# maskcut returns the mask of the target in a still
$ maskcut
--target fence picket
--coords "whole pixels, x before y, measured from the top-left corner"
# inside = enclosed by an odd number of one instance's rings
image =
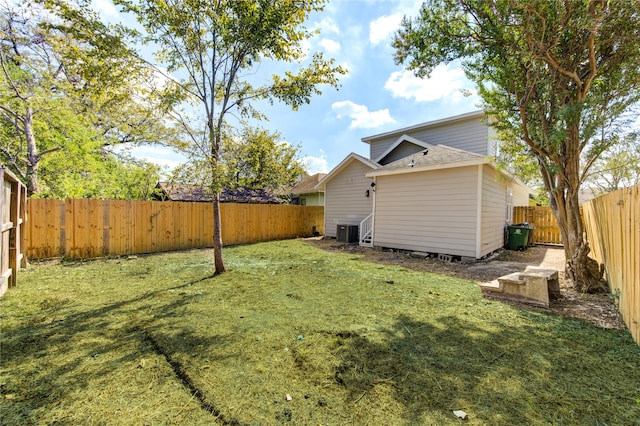
[[[27,203],[28,222],[25,234],[27,256],[31,259],[41,259],[62,256],[73,259],[89,258],[107,255],[113,256],[212,247],[213,243],[213,205],[208,203],[102,200],[80,199],[73,200],[29,199]],[[221,205],[223,244],[232,245],[312,235],[314,227],[318,232],[323,232],[324,208],[320,206],[302,206],[226,203]]]
[[[535,226],[533,234],[533,242],[541,244],[562,244],[560,231],[558,227],[556,218],[551,210],[548,206],[514,206],[513,223],[522,223],[527,222]]]
[[[640,194],[640,185],[635,187],[618,190],[592,200],[582,205],[582,213],[585,229],[591,250],[590,256],[605,267],[607,281],[618,302],[620,312],[635,341],[640,344],[640,264]],[[549,207],[538,207],[514,207],[514,223],[528,222],[537,227],[533,235],[534,243],[549,244],[561,244],[560,233],[554,216]]]
[[[640,185],[611,192],[586,203],[583,208],[583,214],[587,236],[592,251],[591,256],[597,261],[605,266],[606,275],[611,291],[615,295],[621,315],[636,342],[640,343],[640,270],[638,264],[640,248]]]

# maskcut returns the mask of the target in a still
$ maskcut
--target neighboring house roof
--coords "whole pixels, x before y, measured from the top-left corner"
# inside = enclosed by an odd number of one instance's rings
[[[311,176],[307,176],[295,184],[288,192],[290,194],[308,194],[322,192],[321,190],[316,188],[316,186],[326,175],[326,173],[317,173]]]
[[[252,189],[238,188],[236,189],[227,189],[223,190],[220,196],[220,201],[230,203],[241,203],[264,204],[280,204],[282,201],[274,195],[263,189]]]
[[[354,153],[350,153],[344,160],[333,169],[322,179],[315,186],[315,188],[320,189],[324,188],[325,184],[342,171],[346,167],[354,161],[358,161],[371,168],[372,169],[377,169],[381,166],[377,163],[367,159],[358,154]]]
[[[432,145],[426,142],[418,140],[417,138],[410,136],[406,134],[401,135],[388,149],[375,159],[375,162],[379,162],[389,155],[392,152],[400,145],[403,143],[408,142],[421,147],[426,148],[430,148]]]
[[[156,185],[156,189],[160,189],[161,193],[157,198],[168,201],[190,201],[201,202],[212,201],[212,197],[205,188],[199,186],[166,182],[160,182]]]
[[[482,164],[488,164],[489,162],[486,156],[442,145],[437,145],[414,154],[408,156],[367,173],[367,177],[423,171]]]
[[[212,202],[213,198],[207,189],[201,186],[183,184],[166,182],[160,182],[155,186],[163,193],[157,198],[168,201]],[[239,203],[270,204],[279,204],[281,201],[276,197],[265,190],[261,189],[249,189],[239,188],[237,189],[227,189],[223,190],[220,196],[220,202]]]
[[[449,124],[453,123],[453,122],[465,120],[473,118],[480,118],[485,117],[485,112],[481,110],[468,113],[442,119],[426,122],[380,134],[375,135],[362,138],[361,141],[369,144],[373,141],[381,138],[385,138],[396,135],[399,137],[404,134],[408,134],[417,130]]]

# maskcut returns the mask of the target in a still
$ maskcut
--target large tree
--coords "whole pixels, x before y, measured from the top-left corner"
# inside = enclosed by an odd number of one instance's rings
[[[275,194],[285,194],[305,172],[299,154],[299,148],[283,141],[279,132],[270,132],[264,129],[256,128],[247,125],[242,127],[235,137],[227,139],[221,157],[224,164],[225,178],[225,187],[232,188],[242,188],[265,189]]]
[[[115,0],[126,11],[134,14],[146,31],[146,41],[157,47],[157,60],[173,74],[186,99],[192,102],[191,109],[178,115],[192,144],[189,151],[206,164],[205,174],[206,182],[214,195],[214,261],[216,275],[226,271],[223,261],[219,197],[223,181],[223,172],[220,160],[230,115],[260,117],[260,113],[252,106],[252,101],[263,99],[283,101],[295,109],[302,104],[309,102],[312,95],[321,93],[318,88],[321,84],[337,85],[337,75],[344,71],[316,54],[310,59],[308,65],[301,66],[306,54],[302,43],[312,35],[303,25],[309,14],[322,8],[323,0]],[[260,64],[265,61],[298,62],[300,66],[296,73],[286,72],[282,75],[274,75],[271,80],[258,86],[252,84]],[[199,121],[193,119],[193,115],[200,116]]]
[[[58,150],[60,146],[42,148],[38,146],[34,120],[36,115],[46,109],[47,101],[50,96],[55,97],[50,104],[55,104],[56,110],[68,108],[58,88],[62,80],[57,78],[59,69],[51,64],[51,56],[43,45],[44,36],[27,8],[3,2],[0,17],[0,118],[2,119],[3,139],[0,149],[3,159],[15,173],[25,181],[30,194],[37,193],[39,189],[38,180],[38,169],[41,157],[48,153]]]
[[[397,63],[405,63],[420,76],[427,76],[439,64],[460,59],[469,78],[476,82],[488,113],[496,118],[495,125],[507,143],[518,145],[537,162],[544,186],[549,193],[550,203],[560,228],[567,260],[566,271],[578,290],[595,291],[602,287],[602,281],[589,265],[589,245],[586,240],[578,200],[578,192],[592,165],[611,144],[618,120],[639,98],[640,76],[640,12],[636,1],[576,0],[433,0],[423,4],[418,17],[405,20],[394,41]]]
[[[243,123],[240,129],[228,128],[229,134],[225,132],[219,160],[219,178],[221,187],[225,189],[233,189],[244,188],[265,190],[270,193],[279,197],[284,198],[289,196],[288,191],[306,172],[299,156],[299,148],[281,140],[280,132],[272,132]],[[189,161],[183,163],[174,168],[171,174],[171,180],[180,183],[201,186],[208,190],[212,187],[211,176],[208,166],[208,159],[201,156],[198,151],[194,153],[188,152]]]
[[[0,157],[26,184],[30,194],[37,194],[44,190],[46,196],[57,196],[59,191],[46,192],[52,187],[43,186],[39,172],[46,171],[45,181],[61,181],[67,173],[86,173],[85,166],[96,160],[105,159],[104,167],[111,167],[115,158],[104,148],[119,144],[162,143],[173,140],[175,135],[166,119],[165,99],[149,81],[153,81],[152,71],[125,45],[127,30],[108,27],[101,23],[98,16],[83,4],[73,4],[62,1],[48,1],[46,5],[38,3],[24,4],[0,3],[0,127],[3,137],[0,143]]]

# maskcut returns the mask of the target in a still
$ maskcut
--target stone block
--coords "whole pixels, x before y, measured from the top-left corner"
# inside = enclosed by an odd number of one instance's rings
[[[495,283],[481,285],[482,293],[488,296],[501,298],[528,303],[544,307],[549,307],[550,300],[560,295],[558,276],[557,271],[552,269],[545,269],[528,267],[524,272],[518,272],[506,275],[497,279],[498,286],[496,288]]]
[[[414,258],[425,259],[429,257],[429,254],[424,252],[421,252],[415,251],[410,253],[410,257]]]

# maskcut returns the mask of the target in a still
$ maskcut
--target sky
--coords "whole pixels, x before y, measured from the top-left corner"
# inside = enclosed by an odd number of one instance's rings
[[[419,79],[402,65],[396,65],[391,42],[403,16],[416,16],[423,0],[329,0],[322,12],[312,14],[306,24],[308,29],[318,29],[320,33],[308,41],[309,57],[316,52],[323,52],[325,58],[335,58],[335,63],[348,69],[348,74],[341,76],[339,90],[326,86],[321,88],[323,94],[314,96],[309,105],[303,105],[296,111],[281,103],[263,103],[257,106],[269,119],[255,124],[267,130],[280,132],[283,140],[298,147],[308,173],[327,173],[352,152],[368,157],[369,146],[361,141],[362,138],[413,125],[478,110],[480,101],[471,82],[466,79],[459,65],[438,66],[428,79]],[[172,167],[185,159],[180,155],[160,146],[134,149],[134,155],[156,163]],[[107,21],[127,23],[128,18],[120,14],[108,0],[94,0],[94,7]],[[269,75],[306,65],[304,61],[300,64],[261,64],[258,75]]]

